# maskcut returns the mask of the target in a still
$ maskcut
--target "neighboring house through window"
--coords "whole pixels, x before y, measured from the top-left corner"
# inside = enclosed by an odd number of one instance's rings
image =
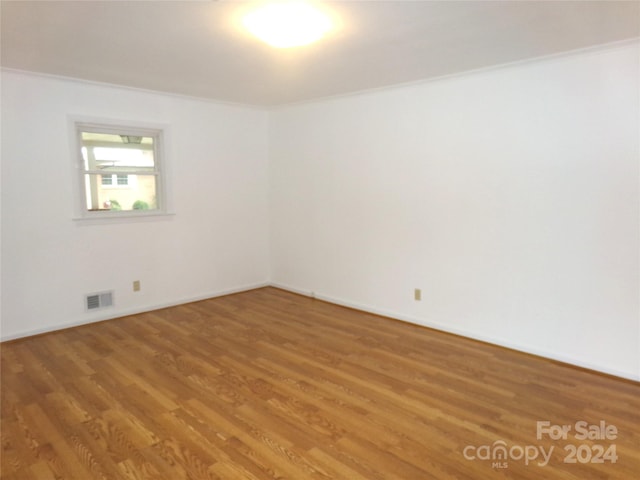
[[[131,216],[144,213],[166,213],[166,203],[163,193],[163,175],[161,158],[162,130],[94,123],[75,122],[80,157],[82,218],[107,218],[111,216]]]

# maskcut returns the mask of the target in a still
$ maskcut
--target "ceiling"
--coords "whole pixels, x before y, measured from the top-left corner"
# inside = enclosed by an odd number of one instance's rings
[[[280,51],[261,43],[239,28],[239,18],[253,2],[227,0],[211,1],[1,1],[1,63],[4,67],[259,106],[287,104],[433,78],[597,45],[640,37],[640,1],[385,1],[335,1],[315,2],[337,20],[337,26],[326,38],[314,45]]]

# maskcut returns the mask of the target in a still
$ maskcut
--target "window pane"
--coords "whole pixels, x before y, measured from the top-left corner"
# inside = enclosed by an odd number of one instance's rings
[[[87,209],[92,211],[101,210],[119,210],[123,211],[140,210],[154,210],[158,208],[156,195],[157,189],[157,175],[146,175],[118,174],[117,178],[119,187],[121,180],[126,181],[124,188],[118,188],[110,184],[106,185],[101,182],[99,177],[106,178],[98,174],[85,174],[85,183],[87,203]]]
[[[95,166],[97,169],[106,168],[112,168],[153,169],[154,165],[153,150],[147,150],[133,147],[111,148],[98,147],[91,149],[93,153]]]
[[[84,123],[78,122],[76,126],[81,154],[79,160],[82,171],[83,183],[84,209],[81,213],[83,217],[101,218],[99,212],[119,211],[132,213],[139,210],[154,210],[159,214],[167,207],[162,195],[161,148],[163,130],[155,128],[118,126],[111,124]]]
[[[81,132],[81,137],[85,169],[89,171],[106,170],[113,170],[139,172],[155,172],[154,145],[154,137],[85,132]]]
[[[83,143],[88,142],[102,143],[119,144],[126,144],[153,145],[153,137],[143,136],[129,135],[125,133],[121,134],[86,132],[82,132],[82,137]]]

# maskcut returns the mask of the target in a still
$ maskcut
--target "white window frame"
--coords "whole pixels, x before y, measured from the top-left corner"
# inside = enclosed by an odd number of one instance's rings
[[[97,220],[99,224],[105,221],[142,219],[144,217],[160,217],[173,215],[169,208],[170,203],[169,191],[167,187],[168,165],[166,150],[169,134],[169,127],[165,125],[124,121],[118,121],[81,117],[69,117],[70,126],[72,134],[72,147],[75,154],[73,163],[76,179],[75,211],[74,220]],[[85,180],[85,174],[103,174],[99,171],[86,170],[82,152],[83,142],[81,132],[107,133],[121,135],[153,137],[154,163],[154,174],[156,178],[156,208],[148,210],[106,210],[92,211],[87,208],[87,194]],[[107,188],[131,188],[131,178],[129,178],[129,186],[110,186]]]

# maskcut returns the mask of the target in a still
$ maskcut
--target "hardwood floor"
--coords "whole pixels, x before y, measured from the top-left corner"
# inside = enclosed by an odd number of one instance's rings
[[[9,342],[2,345],[2,449],[1,476],[2,480],[89,479],[279,479],[412,480],[435,479],[632,479],[640,472],[640,385],[493,346],[302,297],[273,288],[267,288]],[[566,439],[549,437],[559,432],[559,426],[570,425]],[[538,422],[551,422],[538,439]],[[582,439],[583,427],[588,427],[592,438]],[[490,458],[500,452],[506,451],[506,457]]]

